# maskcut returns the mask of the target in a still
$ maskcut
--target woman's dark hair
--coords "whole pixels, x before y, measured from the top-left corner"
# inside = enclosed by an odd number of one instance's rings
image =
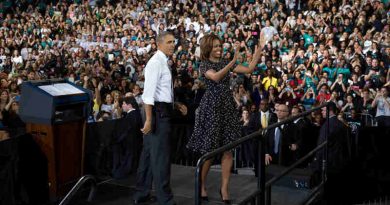
[[[201,52],[200,54],[200,58],[202,61],[207,60],[209,59],[211,51],[212,51],[213,47],[213,41],[215,40],[219,40],[221,43],[221,40],[217,35],[213,34],[208,34],[203,37],[202,38],[200,42],[200,48]]]

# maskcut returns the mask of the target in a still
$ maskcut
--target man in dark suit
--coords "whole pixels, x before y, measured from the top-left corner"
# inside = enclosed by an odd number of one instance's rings
[[[140,129],[139,130],[135,130],[136,127],[141,127],[142,129],[142,119],[140,113],[140,112],[137,101],[136,101],[135,97],[129,96],[124,98],[123,97],[122,105],[122,109],[123,113],[122,117],[126,119],[128,119],[128,121],[132,127],[133,131],[142,136],[142,133]]]
[[[294,157],[296,153],[296,149],[294,149],[294,144],[296,147],[297,140],[296,133],[297,129],[294,123],[289,123],[283,125],[279,127],[268,130],[265,136],[265,164],[268,165],[271,163],[276,164],[287,166],[291,165],[295,161]],[[290,112],[288,106],[285,104],[279,104],[276,110],[276,114],[279,122],[280,122],[288,118]]]
[[[327,181],[325,184],[325,199],[328,204],[344,204],[342,200],[346,199],[345,190],[349,188],[347,188],[348,184],[347,180],[348,176],[348,172],[347,170],[351,155],[350,150],[350,145],[348,132],[348,128],[342,122],[337,119],[337,109],[336,104],[331,102],[329,106],[329,117],[322,126],[320,130],[319,138],[317,144],[319,145],[328,140],[327,148],[328,146],[327,163]],[[323,159],[324,154],[324,150],[317,151],[316,157],[313,162],[313,166],[316,170],[320,170]],[[326,117],[327,108],[323,107],[322,110],[322,114],[325,119]],[[329,121],[329,134],[327,137],[328,125]]]
[[[262,99],[260,103],[259,112],[252,113],[249,123],[249,125],[248,125],[251,132],[253,132],[257,131],[261,129],[265,129],[267,126],[272,124],[276,122],[277,120],[277,118],[275,114],[269,110],[269,108],[268,99]]]
[[[259,112],[252,113],[248,124],[249,132],[250,133],[252,133],[261,130],[259,129],[264,129],[269,125],[274,124],[277,120],[277,118],[275,114],[269,110],[269,108],[268,99],[262,99],[260,102]],[[257,176],[258,170],[258,140],[256,139],[252,142],[250,142],[250,149],[253,150],[251,155],[253,156],[252,159],[254,164],[255,170],[254,169],[256,177]]]
[[[320,134],[318,139],[317,146],[328,140],[328,171],[333,169],[337,170],[343,167],[339,167],[343,164],[341,157],[350,157],[350,151],[348,133],[348,129],[345,124],[337,119],[337,107],[334,103],[330,103],[329,108],[329,117],[320,128]],[[316,156],[315,161],[319,161],[320,165],[323,158],[323,154],[324,150],[318,151]],[[322,110],[322,114],[325,119],[326,117],[327,107],[323,107]],[[329,134],[327,137],[328,125],[329,120]]]
[[[114,178],[122,178],[128,176],[132,171],[136,169],[142,145],[142,134],[141,130],[142,126],[142,120],[141,116],[136,99],[133,97],[124,97],[122,104],[123,115],[122,119],[118,120],[117,129],[116,129],[118,134],[116,134],[115,143],[113,147],[113,170],[112,170]]]
[[[308,138],[314,138],[314,136],[312,136],[308,133],[309,127],[309,123],[306,117],[301,117],[293,121],[296,127],[297,131],[297,133],[296,131],[297,140],[296,144],[292,144],[292,150],[297,150],[296,159],[298,159],[304,156],[305,155],[315,147],[310,146],[312,141]],[[296,105],[292,107],[291,112],[291,116],[296,116],[302,113],[302,110],[299,108],[300,107]],[[316,141],[313,142],[316,143]]]

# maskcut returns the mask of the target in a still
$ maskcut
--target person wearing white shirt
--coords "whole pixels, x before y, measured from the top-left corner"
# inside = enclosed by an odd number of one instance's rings
[[[272,26],[271,27],[271,23],[270,20],[266,20],[266,25],[261,31],[264,35],[265,41],[267,42],[271,41],[274,34],[278,34],[277,30]]]
[[[156,39],[158,51],[151,57],[144,70],[145,74],[144,92],[142,96],[146,115],[144,126],[141,130],[144,134],[143,143],[143,148],[137,173],[137,183],[136,192],[134,195],[134,204],[140,204],[151,200],[150,193],[152,186],[152,181],[154,181],[158,204],[171,205],[176,204],[173,199],[173,194],[170,187],[170,141],[171,125],[170,121],[173,110],[173,96],[172,77],[170,69],[168,65],[168,58],[174,53],[175,45],[175,39],[172,33],[166,32],[161,32]]]
[[[148,46],[143,46],[136,49],[136,51],[139,56],[141,56],[147,53],[151,50],[151,44],[146,45]]]
[[[19,64],[23,64],[23,59],[21,55],[20,56],[18,50],[14,50],[13,57],[12,55],[11,61],[12,63]]]
[[[390,98],[388,95],[389,92],[387,87],[383,86],[377,93],[377,94],[372,104],[373,107],[377,107],[376,112],[376,118],[378,122],[378,126],[381,126],[390,127]]]

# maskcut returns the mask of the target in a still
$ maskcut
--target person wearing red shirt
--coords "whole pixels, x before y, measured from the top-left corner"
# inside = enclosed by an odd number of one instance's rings
[[[329,86],[326,84],[324,84],[320,86],[320,89],[318,93],[318,96],[316,97],[316,101],[320,103],[321,104],[329,100],[331,96],[329,92]]]

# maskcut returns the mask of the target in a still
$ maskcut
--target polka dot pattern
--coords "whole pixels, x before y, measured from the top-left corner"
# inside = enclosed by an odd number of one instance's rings
[[[196,117],[194,131],[187,144],[187,148],[197,153],[204,154],[236,140],[241,136],[241,126],[239,122],[239,114],[234,101],[232,92],[230,89],[229,84],[230,76],[226,75],[220,82],[215,82],[204,77],[207,89],[200,103]],[[217,63],[207,61],[200,64],[200,71],[203,76],[208,70],[212,69],[217,72],[225,67],[229,63],[226,61],[221,61]]]

